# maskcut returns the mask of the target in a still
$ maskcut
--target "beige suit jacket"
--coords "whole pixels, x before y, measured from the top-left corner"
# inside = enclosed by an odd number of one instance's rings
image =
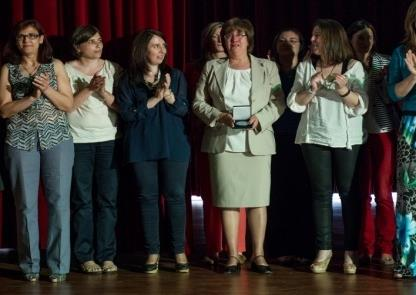
[[[277,67],[275,63],[271,61],[254,57],[250,54],[252,84],[250,97],[251,107],[251,114],[256,116],[259,121],[259,126],[254,130],[248,130],[248,143],[249,151],[254,155],[269,155],[275,153],[275,142],[272,125],[283,113],[285,108],[284,97],[281,87],[280,79]],[[201,150],[210,153],[219,153],[224,152],[225,148],[227,132],[227,126],[216,121],[223,112],[227,112],[223,95],[223,91],[225,75],[228,65],[228,59],[217,59],[206,62],[197,85],[196,95],[193,104],[193,111],[206,125]]]

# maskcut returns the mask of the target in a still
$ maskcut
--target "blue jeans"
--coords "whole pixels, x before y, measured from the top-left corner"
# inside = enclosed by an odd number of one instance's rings
[[[19,266],[24,273],[39,273],[40,269],[38,211],[38,193],[39,181],[41,176],[45,189],[45,195],[47,202],[48,212],[47,264],[52,274],[64,274],[69,273],[70,261],[70,190],[74,152],[73,140],[67,140],[47,150],[36,149],[29,151],[20,150],[7,145],[5,149],[5,160],[10,173],[11,189],[15,200],[17,224],[17,234]]]
[[[72,218],[72,227],[74,236],[73,247],[73,254],[80,263],[91,260],[104,261],[114,259],[116,252],[116,246],[115,229],[117,218],[117,197],[118,179],[115,146],[115,140],[103,142],[75,144],[75,156],[73,172],[72,192],[71,196]]]
[[[133,168],[138,187],[141,215],[144,234],[144,245],[145,249],[148,254],[158,254],[160,251],[159,226],[159,198],[161,194],[165,197],[169,223],[171,247],[174,254],[184,253],[185,227],[185,221],[186,215],[184,194],[187,172],[188,162],[178,162],[166,160],[159,160],[157,161],[149,161],[134,163]]]

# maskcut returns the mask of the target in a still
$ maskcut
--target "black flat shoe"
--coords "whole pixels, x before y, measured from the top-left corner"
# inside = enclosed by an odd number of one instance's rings
[[[252,258],[251,266],[250,270],[257,273],[264,274],[271,274],[272,272],[272,271],[269,265],[263,265],[255,263],[256,259],[259,257],[263,257],[262,255],[258,255],[260,256],[256,256],[253,260]]]
[[[175,271],[179,273],[188,273],[190,269],[190,264],[188,263],[175,263]]]
[[[272,272],[272,271],[269,265],[259,265],[252,261],[250,270],[257,273],[264,274],[271,274]]]
[[[239,273],[241,268],[240,265],[241,264],[236,264],[238,265],[233,265],[225,266],[224,269],[224,274],[235,274]]]
[[[238,257],[234,256],[230,256],[230,258],[234,258],[237,262],[237,264],[230,265],[226,265],[224,268],[224,274],[235,274],[239,273],[241,269],[241,265],[239,260]]]

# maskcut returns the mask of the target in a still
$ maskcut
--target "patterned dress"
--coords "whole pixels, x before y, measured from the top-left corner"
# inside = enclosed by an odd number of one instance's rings
[[[389,95],[393,101],[401,101],[401,106],[403,114],[400,124],[397,152],[397,192],[396,215],[396,243],[397,261],[394,270],[395,276],[400,277],[411,278],[416,277],[416,90],[415,86],[405,97],[398,97],[395,92],[395,85],[399,82],[407,78],[410,74],[404,61],[406,48],[402,45],[394,50],[389,68],[388,83],[388,87]]]

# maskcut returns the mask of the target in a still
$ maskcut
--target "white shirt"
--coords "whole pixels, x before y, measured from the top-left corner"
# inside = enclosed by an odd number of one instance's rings
[[[228,111],[232,114],[233,106],[246,105],[250,105],[251,81],[251,69],[238,70],[227,67],[227,71],[226,71],[223,91],[226,109]],[[239,129],[227,128],[227,134],[225,146],[225,151],[236,152],[244,152],[248,151],[247,138],[247,130],[243,129]]]
[[[315,144],[337,148],[346,148],[351,149],[352,145],[362,144],[365,139],[365,133],[363,127],[363,114],[366,112],[368,104],[368,98],[365,88],[365,73],[362,64],[355,60],[353,64],[344,74],[348,79],[348,87],[357,94],[359,102],[357,106],[353,107],[349,107],[343,103],[342,99],[335,90],[334,82],[328,89],[320,89],[307,105],[299,105],[295,100],[296,94],[309,88],[311,75],[315,75],[316,71],[310,59],[300,63],[297,70],[294,84],[290,93],[287,98],[288,107],[293,111],[302,114],[301,120],[298,127],[295,142],[296,144],[308,143]]]
[[[93,92],[92,95],[87,98],[85,102],[74,111],[67,114],[71,132],[73,137],[74,143],[87,143],[102,142],[116,139],[117,129],[117,115],[113,110],[109,108],[97,93]],[[87,86],[93,77],[85,74],[81,72],[66,62],[65,67],[69,77],[72,90],[74,94]],[[119,76],[121,68],[118,64],[105,60],[104,65],[98,74],[105,77],[105,88],[108,92],[113,93],[113,87],[115,80],[115,76]]]

